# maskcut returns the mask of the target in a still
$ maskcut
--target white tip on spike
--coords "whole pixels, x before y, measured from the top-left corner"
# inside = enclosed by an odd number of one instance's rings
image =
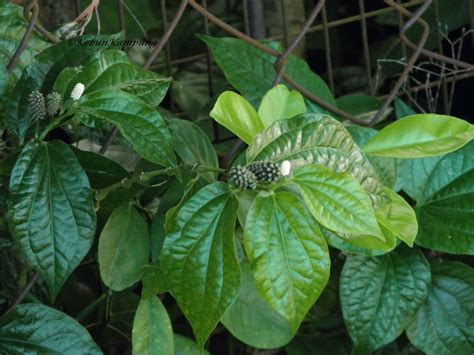
[[[71,93],[71,98],[76,101],[79,100],[83,93],[85,89],[85,88],[84,84],[81,83],[77,83]]]
[[[286,160],[284,161],[283,161],[280,168],[281,174],[282,176],[286,176],[290,175],[291,168],[291,164],[290,161]]]

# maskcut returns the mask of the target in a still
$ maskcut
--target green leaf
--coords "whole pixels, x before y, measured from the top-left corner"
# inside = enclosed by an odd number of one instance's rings
[[[420,250],[403,247],[391,253],[377,257],[348,256],[342,272],[340,283],[341,305],[345,323],[350,335],[356,346],[362,352],[370,352],[396,339],[410,323],[419,308],[426,298],[431,280],[430,267]]]
[[[268,349],[277,348],[283,346],[289,342],[293,336],[290,326],[286,319],[270,307],[260,295],[257,290],[255,280],[249,264],[245,262],[241,264],[242,268],[242,283],[240,288],[239,295],[234,304],[226,311],[221,320],[223,324],[231,333],[235,337],[246,344],[259,349]]]
[[[253,107],[257,107],[266,93],[272,88],[276,73],[273,67],[276,57],[270,55],[237,38],[217,38],[200,35],[198,37],[205,42],[210,49],[218,65],[222,70],[228,82],[234,87],[250,102]],[[325,82],[316,74],[311,70],[306,62],[294,55],[290,55],[287,61],[285,69],[285,73],[307,90],[332,105],[336,105],[335,100]],[[309,100],[305,99],[309,112],[326,113],[326,111]],[[268,47],[275,47],[279,45],[277,42],[267,42]]]
[[[125,138],[129,141],[140,156],[152,162],[165,166],[176,166],[176,160],[173,151],[170,134],[160,114],[154,109],[135,96],[124,92],[118,91],[103,90],[86,95],[81,98],[80,104],[77,108],[78,112],[111,122],[117,126]]]
[[[336,100],[338,108],[360,119],[364,120],[370,120],[377,112],[383,105],[383,101],[371,96],[358,94],[352,94],[340,97]],[[385,111],[385,116],[390,113],[391,109]]]
[[[409,116],[416,115],[416,112],[410,107],[401,99],[397,97],[394,99],[395,115],[397,119],[400,119]]]
[[[130,178],[131,176],[120,164],[100,154],[89,151],[83,151],[71,145],[70,148],[73,152],[78,160],[82,168],[85,172],[93,189],[102,189],[120,181],[126,178]]]
[[[198,164],[213,167],[219,167],[217,155],[213,146],[209,139],[201,129],[195,124],[189,121],[180,119],[167,120],[171,131],[174,149],[180,158],[186,163],[192,165]],[[218,174],[211,172],[201,174],[210,182],[215,181]]]
[[[363,151],[367,154],[400,158],[417,158],[445,154],[457,150],[473,139],[474,135],[468,122],[454,117],[441,115],[429,114],[422,114],[405,117],[385,127],[366,144]]]
[[[105,285],[115,291],[120,291],[132,285],[140,279],[140,268],[148,263],[150,248],[148,229],[146,224],[143,218],[132,204],[124,204],[114,210],[104,227],[99,237],[98,256],[101,277]]]
[[[254,108],[240,95],[231,91],[226,91],[220,95],[212,110],[209,115],[222,125],[231,131],[249,145],[257,133],[261,132],[264,128],[263,124]]]
[[[418,202],[415,208],[419,225],[419,233],[415,242],[424,247],[449,253],[474,255],[474,245],[472,241],[474,233],[474,141],[459,150],[443,157],[412,160],[406,173],[408,178],[404,188]],[[415,180],[408,184],[408,179]]]
[[[68,146],[60,141],[52,141],[47,143],[30,143],[26,145],[18,158],[10,178],[10,195],[9,224],[13,238],[25,260],[41,274],[48,286],[51,298],[53,301],[66,280],[88,252],[94,240],[96,219],[90,186],[86,175]]]
[[[474,341],[474,269],[460,262],[440,261],[432,262],[432,284],[425,302],[420,308],[414,320],[407,330],[408,337],[413,345],[427,354],[447,355],[456,354],[468,354],[472,353]]]
[[[174,355],[210,355],[209,352],[199,347],[195,342],[190,339],[179,334],[174,333]]]
[[[6,68],[19,45],[28,24],[23,15],[23,8],[8,1],[2,1],[0,4],[0,66]],[[21,54],[17,63],[9,75],[1,76],[9,80],[9,86],[14,85],[21,75],[23,70],[33,58],[37,54],[50,45],[39,35],[33,31],[25,49]]]
[[[105,89],[114,90],[121,90],[139,97],[152,106],[156,106],[164,99],[170,83],[170,78],[166,78],[151,71],[140,68],[132,63],[124,51],[113,49],[109,49],[97,53],[93,56],[84,64],[84,68],[76,72],[74,76],[68,76],[70,74],[60,75],[62,83],[55,84],[56,87],[61,89],[60,93],[64,98],[68,98],[74,87],[79,82],[85,85],[84,95]]]
[[[386,199],[382,187],[371,165],[342,124],[329,116],[312,114],[303,114],[288,120],[278,121],[261,133],[257,135],[247,151],[247,161],[269,160],[279,162],[286,160],[291,161],[291,166],[296,167],[307,164],[317,164],[326,166],[336,172],[350,172],[354,176],[371,198],[374,205],[382,205]]]
[[[28,102],[28,95],[34,90],[38,90],[46,94],[50,92],[54,82],[63,68],[70,66],[78,66],[84,60],[95,53],[108,47],[110,40],[119,38],[119,35],[107,36],[87,35],[64,41],[46,48],[31,61],[25,69],[20,79],[8,97],[6,103],[5,112],[8,129],[21,138],[25,137],[29,128],[32,123],[32,119],[30,109]],[[91,39],[102,42],[105,45],[97,46],[93,45],[89,46],[74,45],[74,41]]]
[[[283,119],[287,119],[306,112],[306,107],[303,96],[296,90],[289,91],[287,87],[281,84],[279,84],[268,91],[263,98],[258,109],[258,114],[266,129],[274,122]]]
[[[143,285],[142,294],[142,299],[145,299],[167,291],[165,285],[160,269],[160,265],[159,260],[157,260],[148,265],[141,267],[141,276]]]
[[[184,314],[191,324],[198,343],[203,346],[209,336],[226,310],[230,307],[237,297],[240,283],[240,269],[236,255],[234,240],[234,232],[237,209],[237,203],[228,186],[218,181],[205,187],[188,200],[178,213],[171,232],[166,236],[164,246],[160,257],[161,261],[161,271],[168,287]]]
[[[132,340],[133,347],[132,354],[147,354],[174,355],[174,341],[171,323],[166,310],[158,297],[151,297],[146,299],[141,300],[137,309],[133,323]]]
[[[261,191],[250,207],[244,231],[244,244],[245,250],[254,272],[257,288],[263,298],[290,323],[292,334],[296,332],[308,311],[320,295],[328,280],[330,268],[330,260],[327,245],[316,223],[312,220],[312,216],[300,200],[293,194],[286,192],[269,193]]]
[[[86,329],[69,316],[52,308],[39,304],[22,304],[14,308],[5,315],[0,318],[0,352],[8,354],[102,354],[100,348],[96,345]]]
[[[294,170],[292,182],[297,185],[309,209],[316,220],[325,227],[336,232],[357,234],[362,235],[372,235],[383,239],[382,233],[378,226],[370,199],[358,182],[348,173],[336,173],[322,165],[315,165],[311,164],[298,168]]]
[[[418,232],[418,224],[415,212],[408,203],[403,198],[393,191],[388,188],[385,188],[385,192],[390,199],[390,202],[376,211],[377,221],[386,229],[403,241],[409,246],[412,247]]]

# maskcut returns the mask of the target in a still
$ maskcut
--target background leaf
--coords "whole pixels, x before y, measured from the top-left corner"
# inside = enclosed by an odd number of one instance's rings
[[[418,115],[410,116],[398,120],[382,129],[378,134],[371,138],[364,148],[365,154],[403,158],[417,158],[445,154],[457,150],[474,138],[474,134],[470,130],[471,126],[468,122],[454,117],[441,115],[429,114],[422,114]]]
[[[72,354],[76,353],[98,354],[102,354],[101,350],[94,342],[85,328],[67,315],[52,308],[39,304],[23,304],[17,306],[5,315],[0,318],[0,351],[10,354]]]
[[[133,324],[132,340],[133,348],[133,354],[153,354],[174,355],[174,344],[173,333],[171,323],[166,310],[158,297],[151,297],[140,301],[135,316]]]
[[[317,226],[312,220],[310,213],[299,199],[291,193],[285,192],[269,193],[261,191],[255,199],[248,213],[244,232],[244,244],[245,250],[254,272],[257,289],[265,300],[290,323],[293,334],[297,331],[306,314],[323,290],[329,278],[330,260],[327,245]]]
[[[49,288],[50,296],[53,301],[67,278],[82,260],[89,250],[94,240],[96,219],[89,183],[86,175],[68,146],[60,141],[53,141],[46,143],[30,143],[26,145],[17,160],[10,179],[10,196],[9,223],[12,235],[21,253],[28,263],[36,269],[45,280]]]
[[[408,337],[415,347],[428,354],[446,355],[451,354],[467,354],[471,352],[474,341],[474,269],[462,263],[439,260],[432,263],[432,284],[426,300],[419,310],[412,324],[408,327],[407,332]]]
[[[217,182],[205,187],[188,200],[179,211],[171,232],[167,235],[160,259],[161,271],[168,287],[184,314],[191,324],[198,342],[202,347],[224,313],[237,298],[240,282],[240,268],[237,260],[234,242],[234,232],[237,209],[237,204],[235,199],[232,195],[228,185]]]
[[[341,305],[345,323],[354,342],[359,350],[370,352],[396,339],[409,324],[426,297],[431,279],[430,269],[428,263],[419,249],[410,249],[403,247],[389,254],[377,257],[349,256],[344,266],[340,280]]]
[[[265,349],[269,349],[281,347],[289,342],[293,335],[289,324],[286,319],[270,307],[266,301],[262,298],[258,292],[253,274],[249,264],[245,262],[241,264],[242,270],[242,281],[238,297],[231,307],[226,311],[221,320],[224,325],[231,333],[235,337],[246,344],[256,348]]]
[[[132,204],[128,203],[115,209],[105,225],[99,237],[98,256],[101,277],[105,285],[115,291],[120,291],[132,285],[140,279],[140,268],[148,263],[150,248],[150,243],[148,229],[146,223],[143,218]]]

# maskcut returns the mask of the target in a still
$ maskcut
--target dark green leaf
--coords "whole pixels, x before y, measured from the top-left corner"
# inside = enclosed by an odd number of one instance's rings
[[[10,179],[10,200],[9,219],[10,229],[17,245],[26,261],[37,270],[45,280],[48,286],[51,298],[55,298],[67,278],[88,252],[93,242],[95,232],[96,218],[89,183],[86,175],[68,146],[58,140],[46,143],[31,143],[25,146],[16,163]]]
[[[132,204],[124,204],[114,210],[103,229],[99,238],[98,255],[101,277],[106,286],[115,291],[120,291],[132,285],[140,279],[140,268],[148,263],[150,248],[150,244],[147,226],[143,218]]]
[[[23,304],[14,308],[0,319],[0,352],[13,355],[20,354],[102,354],[101,350],[95,343],[87,331],[78,323],[67,315],[49,307],[38,304]]]
[[[216,38],[200,35],[199,38],[205,42],[211,50],[214,57],[217,63],[224,73],[228,82],[244,95],[247,100],[255,107],[257,107],[266,93],[272,88],[276,73],[273,67],[276,58],[268,54],[237,38]],[[337,105],[326,83],[316,74],[311,70],[306,62],[296,56],[290,55],[286,64],[285,73],[310,92],[330,104]],[[305,100],[309,111],[312,112],[325,113],[326,111],[309,100]],[[275,42],[267,44],[275,46]]]
[[[251,269],[249,263],[242,263],[242,281],[238,298],[235,302],[226,312],[221,320],[224,325],[232,334],[235,337],[246,344],[256,348],[265,349],[278,348],[288,343],[291,339],[293,335],[289,324],[286,319],[270,307],[260,295],[257,290],[255,280]]]
[[[61,89],[60,93],[64,98],[68,98],[74,87],[79,82],[85,85],[85,89],[84,94],[86,94],[105,89],[116,90],[121,90],[139,97],[152,106],[157,106],[163,99],[168,89],[170,82],[170,78],[165,78],[151,71],[145,70],[131,63],[126,53],[122,51],[114,49],[109,49],[95,54],[84,64],[84,68],[76,72],[74,76],[69,76],[69,68],[67,74],[61,75],[61,83],[55,84],[58,89]]]
[[[174,355],[174,341],[171,323],[166,310],[158,297],[151,297],[146,299],[141,300],[136,312],[133,324],[132,340],[133,348],[133,353],[138,355],[147,354]]]
[[[81,113],[105,120],[116,125],[124,136],[132,145],[137,152],[144,158],[152,162],[165,166],[172,166],[176,165],[176,160],[173,152],[170,134],[161,115],[154,109],[146,104],[140,99],[133,95],[118,91],[105,90],[85,95],[81,98],[80,105],[77,109]]]
[[[210,355],[208,351],[204,350],[198,346],[195,342],[190,339],[179,334],[174,333],[174,355]]]
[[[322,292],[329,278],[330,260],[327,245],[317,225],[304,205],[296,196],[288,192],[269,193],[262,191],[255,199],[250,208],[245,227],[244,242],[245,250],[253,269],[257,288],[264,299],[269,303],[271,307],[287,319],[294,335],[308,311]]]
[[[28,104],[28,95],[34,90],[38,90],[46,94],[50,92],[54,82],[59,74],[65,67],[72,66],[76,66],[91,55],[107,47],[111,39],[118,38],[118,36],[83,36],[79,38],[64,41],[49,47],[43,51],[32,60],[24,70],[21,78],[8,97],[5,114],[8,128],[15,134],[21,138],[25,136],[32,122],[30,108]],[[87,46],[74,45],[73,41],[80,40],[89,40],[91,39],[103,42],[104,45],[97,46],[93,45]]]
[[[237,260],[233,236],[235,225],[237,209],[237,203],[228,186],[220,182],[216,182],[205,187],[187,201],[185,205],[179,210],[171,232],[166,236],[164,246],[160,257],[162,270],[167,286],[175,298],[179,306],[191,324],[198,342],[202,347],[224,313],[237,298],[240,282],[240,268]]]
[[[403,118],[407,116],[415,115],[416,113],[413,109],[408,106],[403,100],[397,97],[394,101],[395,113],[397,119]]]
[[[465,264],[440,260],[432,264],[432,284],[426,300],[419,310],[413,322],[407,329],[407,335],[413,345],[427,354],[445,355],[460,354],[472,354],[474,339],[474,270]]]
[[[198,164],[213,167],[218,167],[219,165],[217,155],[209,139],[199,127],[191,122],[186,120],[177,119],[167,120],[172,134],[173,146],[179,157],[186,163],[192,165]],[[211,172],[202,174],[206,179],[211,182],[216,180],[218,174]]]
[[[338,107],[342,110],[360,119],[364,120],[370,120],[377,112],[381,108],[383,101],[371,96],[364,95],[358,94],[351,94],[353,95],[348,95],[337,98],[336,102]],[[386,111],[386,115],[392,110],[390,109]]]
[[[391,253],[378,257],[349,256],[344,266],[340,282],[341,304],[345,322],[351,337],[359,350],[370,352],[396,339],[410,323],[419,308],[426,298],[431,279],[429,264],[419,249],[410,249],[403,247]]]

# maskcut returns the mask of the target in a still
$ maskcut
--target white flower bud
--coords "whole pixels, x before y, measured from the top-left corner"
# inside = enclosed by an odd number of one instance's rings
[[[82,83],[77,83],[71,93],[71,98],[76,101],[79,100],[82,95],[84,91],[85,87]]]
[[[284,161],[283,161],[281,165],[280,170],[282,176],[286,176],[290,175],[291,168],[291,164],[290,161],[286,160]]]

